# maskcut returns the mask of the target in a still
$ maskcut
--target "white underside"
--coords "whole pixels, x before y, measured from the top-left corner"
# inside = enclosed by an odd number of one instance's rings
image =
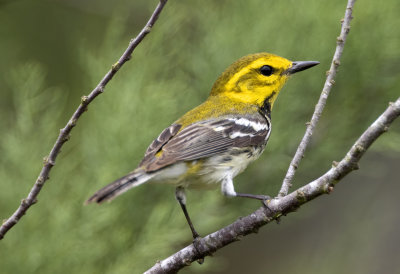
[[[177,163],[158,172],[151,180],[151,182],[160,183],[167,183],[186,188],[198,188],[202,189],[207,188],[213,188],[218,186],[218,184],[222,182],[221,189],[224,195],[229,196],[235,196],[235,193],[232,181],[234,177],[243,171],[248,165],[250,163],[258,158],[262,151],[262,148],[252,148],[250,158],[248,153],[244,153],[236,155],[229,152],[206,159],[203,163],[200,169],[188,176],[187,173],[191,167],[191,163],[183,162]],[[227,162],[222,159],[227,157],[231,157],[231,160]],[[197,164],[195,160],[192,164],[193,165]]]

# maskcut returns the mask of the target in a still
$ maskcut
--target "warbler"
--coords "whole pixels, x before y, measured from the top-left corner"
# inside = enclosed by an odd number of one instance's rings
[[[271,111],[275,101],[283,85],[292,74],[312,67],[320,63],[315,61],[299,61],[293,62],[279,56],[267,53],[259,53],[245,56],[236,61],[226,69],[213,85],[208,99],[202,104],[188,112],[167,128],[151,143],[138,167],[130,173],[102,188],[86,201],[88,203],[110,201],[130,189],[145,183],[155,182],[168,183],[176,186],[175,196],[183,211],[192,233],[194,240],[199,236],[193,225],[186,208],[185,188],[197,188],[221,183],[221,192],[228,197],[244,197],[262,200],[268,199],[269,196],[239,193],[234,190],[233,178],[244,170],[249,163],[257,159],[264,150],[271,132]]]

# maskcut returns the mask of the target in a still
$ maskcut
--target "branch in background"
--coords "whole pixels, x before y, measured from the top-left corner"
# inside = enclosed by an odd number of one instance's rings
[[[268,207],[263,206],[248,216],[239,219],[233,223],[199,240],[195,248],[192,244],[182,249],[176,253],[165,259],[156,263],[152,268],[145,272],[146,274],[165,273],[175,273],[184,267],[189,265],[193,262],[210,255],[225,246],[240,239],[248,234],[257,232],[259,228],[282,216],[294,211],[302,205],[323,194],[329,194],[340,180],[352,171],[358,168],[358,162],[366,151],[371,145],[382,133],[386,132],[393,121],[400,116],[400,97],[395,103],[391,103],[385,111],[361,136],[355,143],[343,159],[337,163],[335,162],[330,170],[320,177],[286,196],[274,199],[268,202]]]
[[[301,160],[304,156],[305,151],[310,141],[315,127],[318,122],[327,101],[329,94],[334,83],[334,79],[336,75],[340,62],[345,42],[350,29],[350,22],[352,18],[352,12],[355,0],[348,0],[344,18],[342,21],[341,33],[337,40],[337,44],[336,48],[329,71],[327,73],[327,77],[321,94],[310,122],[307,125],[306,131],[289,166],[287,173],[284,179],[278,196],[282,197],[288,194],[293,178]]]
[[[81,103],[72,116],[65,127],[60,130],[60,133],[55,143],[48,156],[44,157],[44,165],[34,185],[26,198],[22,200],[20,205],[16,211],[6,220],[5,220],[0,228],[0,240],[3,239],[4,235],[14,226],[33,204],[37,202],[36,198],[41,190],[44,184],[48,179],[51,168],[55,165],[55,161],[64,143],[69,140],[71,131],[72,131],[81,115],[86,111],[89,104],[99,95],[103,92],[105,87],[117,72],[131,57],[131,55],[135,48],[141,43],[144,38],[151,30],[157,20],[167,1],[168,0],[160,0],[160,1],[150,18],[144,27],[136,37],[137,38],[131,40],[129,46],[118,60],[107,73],[92,92],[87,96],[83,96],[81,99]]]

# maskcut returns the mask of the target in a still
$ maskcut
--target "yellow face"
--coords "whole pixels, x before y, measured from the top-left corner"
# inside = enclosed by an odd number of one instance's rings
[[[182,125],[181,129],[195,122],[213,117],[235,113],[248,113],[251,111],[257,111],[267,108],[272,108],[274,102],[282,87],[291,74],[310,68],[320,63],[315,61],[298,61],[292,62],[284,58],[268,53],[259,53],[243,57],[228,67],[216,81],[213,86],[209,97],[204,103],[187,113],[175,123]]]
[[[292,62],[284,58],[272,54],[264,53],[259,53],[246,56],[240,59],[227,68],[227,69],[214,84],[211,95],[218,95],[227,97],[233,100],[261,106],[267,98],[271,105],[271,108],[279,92],[289,76],[287,70],[292,66]]]

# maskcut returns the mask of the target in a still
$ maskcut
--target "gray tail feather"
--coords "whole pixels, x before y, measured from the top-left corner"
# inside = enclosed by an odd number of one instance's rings
[[[110,201],[125,192],[131,188],[138,186],[146,182],[154,176],[149,174],[142,171],[135,171],[125,176],[120,178],[99,190],[88,199],[85,204],[93,203],[91,202],[101,203],[105,201]]]

